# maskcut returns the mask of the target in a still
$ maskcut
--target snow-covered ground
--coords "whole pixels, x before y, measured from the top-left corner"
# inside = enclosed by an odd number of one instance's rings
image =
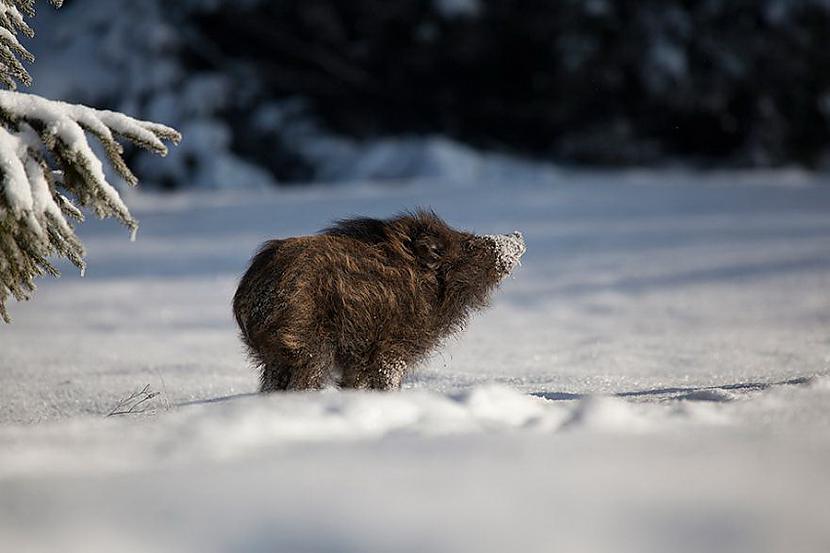
[[[135,244],[115,222],[88,222],[79,230],[89,249],[87,277],[80,279],[69,266],[60,280],[42,280],[33,302],[9,305],[14,323],[0,330],[0,546],[3,551],[231,551],[340,552],[669,551],[802,552],[830,550],[830,180],[794,171],[698,173],[677,170],[580,172],[544,168],[476,181],[475,166],[462,178],[311,187],[270,193],[133,195],[126,200],[142,224]],[[452,224],[484,233],[523,231],[529,247],[522,266],[497,294],[493,306],[414,374],[400,393],[327,392],[256,396],[254,372],[246,365],[230,314],[230,296],[250,254],[265,237],[310,233],[350,213],[384,216],[418,205],[431,206]],[[140,415],[106,417],[122,398],[145,387],[159,394],[139,406]]]

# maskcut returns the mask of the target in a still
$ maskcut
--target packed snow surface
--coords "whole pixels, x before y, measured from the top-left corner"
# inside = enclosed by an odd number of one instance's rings
[[[66,265],[61,280],[42,280],[32,302],[9,305],[14,323],[0,329],[0,542],[4,551],[522,552],[649,551],[809,552],[830,550],[827,502],[830,481],[830,179],[794,171],[697,173],[682,170],[581,172],[544,167],[480,181],[448,178],[348,184],[248,194],[131,194],[124,198],[142,224],[135,244],[117,223],[88,221],[79,230],[89,250],[87,276],[81,279]],[[419,368],[398,393],[324,391],[259,396],[232,321],[230,303],[236,282],[257,245],[266,238],[310,233],[350,214],[385,216],[416,206],[429,206],[454,225],[484,234],[522,232],[527,248],[520,267],[503,283],[490,308]]]

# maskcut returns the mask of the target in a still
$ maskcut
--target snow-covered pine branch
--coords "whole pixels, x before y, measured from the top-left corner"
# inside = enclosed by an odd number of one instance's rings
[[[69,220],[83,221],[83,215],[76,205],[89,208],[101,217],[115,217],[135,232],[137,224],[115,188],[107,181],[102,164],[90,146],[86,135],[96,136],[117,173],[132,186],[138,181],[122,157],[123,149],[118,139],[127,140],[163,156],[168,152],[164,140],[178,143],[181,137],[176,130],[160,124],[135,119],[120,113],[65,103],[15,91],[17,83],[31,85],[31,77],[18,58],[31,62],[35,58],[17,41],[18,32],[32,38],[34,33],[22,17],[34,15],[34,0],[0,0],[0,83],[12,90],[0,90],[0,318],[9,323],[5,302],[9,295],[23,301],[34,289],[34,278],[45,273],[59,275],[47,258],[56,253],[67,258],[84,273],[84,247],[74,232]],[[49,0],[57,8],[64,0]]]
[[[122,158],[123,147],[115,138],[120,137],[162,155],[167,155],[164,139],[177,143],[180,139],[179,133],[170,127],[129,117],[120,113],[44,99],[39,96],[0,90],[0,228],[0,317],[9,322],[5,301],[10,294],[19,300],[26,299],[34,288],[33,278],[45,273],[58,274],[47,258],[54,252],[66,257],[84,271],[83,247],[67,219],[83,220],[81,212],[65,193],[73,197],[77,205],[91,208],[99,217],[115,217],[135,232],[137,225],[117,191],[106,179],[102,163],[93,152],[86,135],[94,135],[101,143],[113,167],[131,185],[138,181]]]

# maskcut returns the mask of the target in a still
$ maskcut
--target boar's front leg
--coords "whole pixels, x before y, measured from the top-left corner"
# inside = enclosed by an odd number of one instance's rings
[[[383,390],[400,390],[402,381],[406,373],[406,363],[398,359],[387,360],[380,362],[374,375],[375,377],[370,387],[374,389]]]
[[[388,390],[399,390],[403,379],[406,373],[406,363],[399,359],[391,358],[380,358],[366,366],[360,367],[354,367],[350,370],[345,372],[341,386],[345,388],[368,389],[387,391]]]
[[[332,370],[332,360],[330,355],[326,355],[325,351],[302,348],[291,349],[287,347],[275,348],[263,362],[260,383],[260,391],[264,393],[287,390],[314,390],[337,385],[337,380]]]

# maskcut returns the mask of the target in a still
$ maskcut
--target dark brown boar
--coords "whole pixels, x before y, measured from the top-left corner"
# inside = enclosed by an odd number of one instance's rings
[[[526,248],[521,234],[477,235],[453,229],[431,211],[420,210],[385,220],[362,218],[342,220],[317,235],[271,240],[262,245],[240,283],[233,302],[234,315],[251,356],[261,370],[261,391],[316,389],[332,385],[350,388],[398,389],[408,370],[448,336],[462,328],[469,313],[486,305],[491,291],[511,272]]]

